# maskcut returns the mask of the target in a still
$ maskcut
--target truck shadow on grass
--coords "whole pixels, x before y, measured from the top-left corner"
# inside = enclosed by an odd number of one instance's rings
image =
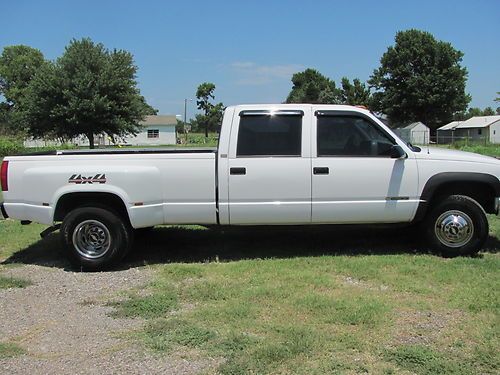
[[[151,264],[211,262],[218,261],[223,262],[261,258],[285,258],[330,255],[349,255],[426,254],[430,252],[422,241],[420,232],[412,227],[391,228],[372,226],[322,226],[302,228],[255,228],[205,229],[198,227],[160,227],[137,234],[133,248],[126,258],[111,270],[121,270]],[[22,250],[17,252],[2,263],[32,264],[61,268],[71,271],[77,270],[66,261],[59,239],[58,233],[54,233]],[[487,252],[496,253],[500,248],[500,241],[495,237],[490,236],[485,247]]]

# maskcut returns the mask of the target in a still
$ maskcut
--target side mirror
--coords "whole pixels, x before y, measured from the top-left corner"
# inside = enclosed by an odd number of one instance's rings
[[[396,159],[403,159],[407,157],[407,155],[401,146],[397,145],[393,145],[390,151],[390,157]]]

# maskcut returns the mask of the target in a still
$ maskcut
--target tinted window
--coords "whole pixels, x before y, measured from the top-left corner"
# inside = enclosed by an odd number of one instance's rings
[[[318,156],[389,156],[393,143],[379,128],[364,118],[353,116],[318,116],[317,121],[317,142]]]
[[[249,115],[240,117],[237,146],[237,156],[301,156],[301,139],[302,117],[297,115]]]

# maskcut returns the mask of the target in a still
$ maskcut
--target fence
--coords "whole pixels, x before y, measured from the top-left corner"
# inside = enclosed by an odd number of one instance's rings
[[[404,128],[403,131],[396,129],[396,134],[400,135],[400,138],[415,145],[441,144],[444,145],[486,145],[490,144],[490,140],[488,134],[477,134],[477,132],[470,132],[468,133],[464,132],[460,133],[454,132],[447,132],[439,131],[434,135],[430,135],[430,131],[408,131]]]

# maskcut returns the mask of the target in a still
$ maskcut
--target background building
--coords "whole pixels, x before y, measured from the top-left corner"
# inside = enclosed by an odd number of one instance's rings
[[[146,116],[145,120],[141,124],[143,129],[135,136],[129,136],[123,139],[124,140],[120,144],[139,146],[146,145],[163,145],[176,144],[176,134],[175,127],[177,123],[176,115],[152,115],[150,116]]]
[[[417,144],[423,145],[424,144],[429,144],[430,136],[430,129],[426,125],[421,122],[415,122],[408,125],[394,129],[393,129],[395,133],[399,135],[402,139],[416,145]]]
[[[115,144],[104,134],[97,134],[94,138],[95,147],[103,147],[116,145],[143,146],[155,146],[176,144],[176,133],[175,128],[177,121],[175,115],[151,115],[146,117],[144,121],[140,123],[142,129],[134,136],[130,135],[122,139],[117,139]],[[33,147],[60,146],[62,143],[56,140],[28,139],[24,141],[24,147]],[[89,143],[87,137],[81,136],[72,140],[70,143],[82,147],[88,147]]]
[[[437,129],[437,143],[452,143],[460,141],[487,143],[491,143],[500,144],[500,116],[479,116],[473,117],[465,121],[455,121]]]

